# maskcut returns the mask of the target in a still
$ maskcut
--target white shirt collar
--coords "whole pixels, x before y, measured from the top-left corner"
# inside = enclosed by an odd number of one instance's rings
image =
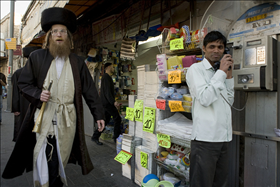
[[[214,69],[210,63],[205,57],[202,62],[205,68],[206,69],[210,69],[214,70]]]

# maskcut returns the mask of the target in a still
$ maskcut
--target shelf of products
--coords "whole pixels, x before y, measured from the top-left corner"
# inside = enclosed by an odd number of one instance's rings
[[[158,165],[162,167],[166,170],[170,172],[174,173],[174,174],[184,178],[187,178],[188,180],[188,177],[186,173],[185,172],[178,169],[172,166],[168,165],[156,158],[154,158],[154,159]]]
[[[188,181],[189,179],[189,170],[190,162],[189,158],[190,154],[190,149],[178,144],[172,143],[171,147],[167,148],[159,147],[155,156],[154,159],[158,166],[167,171],[172,173],[177,177],[183,179],[185,180],[183,181]],[[161,170],[162,171],[158,171],[158,175],[162,176],[165,172]]]

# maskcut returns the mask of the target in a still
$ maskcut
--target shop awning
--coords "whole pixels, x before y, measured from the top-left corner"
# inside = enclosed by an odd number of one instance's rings
[[[40,31],[39,33],[35,35],[28,45],[26,45],[26,47],[31,46],[42,46],[43,43],[45,38],[46,33],[44,31]]]
[[[98,1],[96,0],[69,0],[69,2],[65,5],[64,9],[65,8],[72,11],[73,12],[74,12],[78,19],[79,15],[80,16],[88,9]]]

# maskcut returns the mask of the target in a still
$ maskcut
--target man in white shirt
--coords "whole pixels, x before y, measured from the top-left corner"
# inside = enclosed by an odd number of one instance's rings
[[[232,70],[233,60],[230,54],[224,54],[226,43],[226,39],[219,31],[211,31],[205,37],[203,43],[203,50],[205,54],[205,58],[202,62],[194,64],[190,67],[186,75],[186,78],[193,101],[192,113],[193,121],[193,129],[191,138],[190,179],[190,186],[195,187],[193,186],[205,187],[216,186],[218,187],[227,186],[228,176],[228,147],[229,143],[232,139],[232,127],[231,106],[234,101],[234,81],[232,77]],[[214,63],[220,61],[220,68],[215,72]]]

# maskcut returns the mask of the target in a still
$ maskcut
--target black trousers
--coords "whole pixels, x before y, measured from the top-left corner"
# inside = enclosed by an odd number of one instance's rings
[[[113,116],[114,124],[114,134],[113,139],[119,138],[118,137],[121,133],[121,128],[120,130],[121,122],[121,118],[119,113],[117,109],[113,104],[112,106],[108,106],[104,107],[105,113],[105,125],[106,125],[110,122],[111,116]],[[98,128],[96,128],[92,137],[92,139],[100,139],[98,138],[102,135],[101,134],[105,129],[101,132],[98,131]]]
[[[62,187],[63,185],[63,184],[60,178],[59,171],[59,163],[57,149],[56,142],[56,138],[54,137],[52,138],[48,137],[47,139],[49,144],[47,144],[46,151],[46,156],[48,161],[49,179],[49,187]],[[51,156],[50,154],[53,149]],[[50,156],[52,157],[49,161]],[[51,144],[52,146],[48,145]],[[53,145],[53,148],[52,147]]]
[[[227,187],[229,168],[228,148],[229,142],[217,142],[219,143],[211,142],[205,142],[193,140],[191,142],[191,147],[190,170],[190,187]]]

